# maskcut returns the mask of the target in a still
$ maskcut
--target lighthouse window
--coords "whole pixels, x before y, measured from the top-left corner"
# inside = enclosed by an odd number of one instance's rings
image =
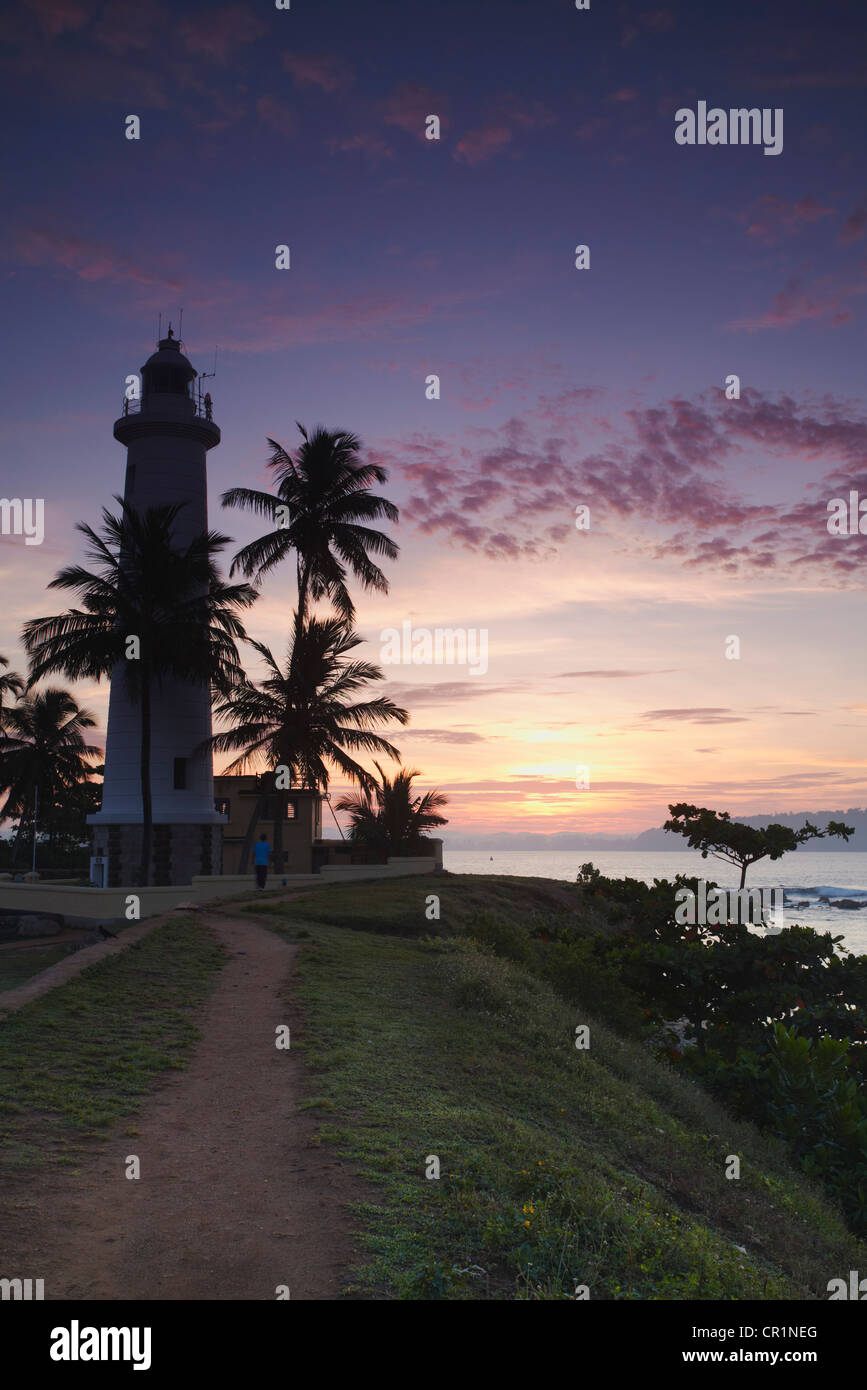
[[[187,374],[183,369],[175,366],[156,366],[148,369],[146,379],[149,390],[156,393],[167,394],[186,394]]]
[[[184,757],[174,758],[174,775],[173,786],[175,790],[184,790],[187,786],[187,759]]]

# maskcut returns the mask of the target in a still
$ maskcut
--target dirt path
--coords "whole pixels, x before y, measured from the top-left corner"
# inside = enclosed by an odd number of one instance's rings
[[[115,938],[93,944],[71,954],[15,988],[0,992],[0,1020],[59,985],[64,984],[90,966],[109,956],[125,950],[155,928],[164,924],[177,915],[218,909],[218,903],[210,904],[205,908],[193,901],[176,907],[165,913],[146,919],[136,926],[123,929]],[[8,943],[0,949],[44,948],[63,943],[70,939],[80,939],[88,929],[78,928],[62,935],[37,939],[25,938]],[[288,902],[307,895],[310,886],[277,894],[268,894],[268,901]]]
[[[145,1102],[130,1134],[120,1127],[101,1152],[82,1164],[81,1173],[31,1177],[14,1193],[6,1191],[4,1227],[12,1226],[12,1246],[5,1238],[2,1275],[45,1278],[45,1298],[274,1300],[278,1285],[287,1285],[292,1299],[333,1299],[339,1295],[342,1274],[353,1258],[353,1225],[345,1206],[369,1196],[333,1154],[311,1142],[317,1121],[296,1107],[302,1095],[302,1054],[275,1048],[276,1026],[297,1024],[285,989],[298,949],[254,922],[208,910],[198,917],[226,945],[231,957],[199,1022],[202,1033],[188,1070],[177,1074]],[[141,1160],[140,1180],[125,1178],[125,1159],[133,1153]]]

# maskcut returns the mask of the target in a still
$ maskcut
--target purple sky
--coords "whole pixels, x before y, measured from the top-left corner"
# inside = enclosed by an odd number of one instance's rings
[[[197,369],[207,371],[224,442],[210,455],[211,522],[246,541],[256,524],[218,506],[225,487],[263,484],[267,434],[295,446],[295,421],[352,429],[392,472],[386,491],[402,508],[389,596],[358,595],[359,628],[377,660],[384,627],[479,628],[488,633],[488,671],[403,665],[386,670],[414,717],[397,739],[406,759],[451,795],[451,829],[626,830],[661,822],[669,800],[693,799],[738,813],[859,805],[865,800],[864,536],[828,535],[827,501],[867,489],[864,324],[867,259],[863,105],[867,65],[862,9],[857,4],[669,5],[471,0],[437,4],[166,4],[33,0],[0,21],[3,102],[14,137],[4,147],[2,495],[45,498],[45,544],[0,535],[0,651],[21,669],[20,623],[60,606],[44,585],[76,549],[75,520],[93,520],[122,486],[124,455],[111,433],[126,379],[152,351],[157,325],[184,308],[184,343]],[[784,148],[677,146],[674,111],[707,105],[784,109]],[[270,580],[249,628],[281,647],[294,594],[290,566]],[[104,720],[106,689],[82,686],[78,698]],[[275,269],[275,246],[291,246],[291,271]],[[441,117],[442,139],[423,138],[428,114]],[[141,140],[123,138],[128,114],[141,117]],[[590,270],[574,269],[577,244],[590,245]],[[424,399],[428,374],[441,377],[441,400]],[[724,397],[728,374],[740,375],[741,400]],[[575,531],[577,505],[590,507],[590,531]],[[741,638],[740,660],[724,657],[730,635]],[[575,788],[577,766],[589,768],[589,791]]]

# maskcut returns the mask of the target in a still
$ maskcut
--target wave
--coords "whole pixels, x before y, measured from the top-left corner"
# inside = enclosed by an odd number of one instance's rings
[[[867,889],[857,888],[847,886],[823,885],[813,885],[800,887],[788,887],[784,890],[787,897],[798,895],[817,899],[823,897],[831,899],[835,898],[862,899],[867,901]]]

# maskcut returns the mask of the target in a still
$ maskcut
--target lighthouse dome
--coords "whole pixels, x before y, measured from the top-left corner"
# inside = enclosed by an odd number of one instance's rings
[[[157,352],[153,353],[142,368],[143,395],[148,396],[152,394],[187,395],[190,382],[195,379],[197,374],[191,363],[181,352],[179,342],[172,335],[170,329],[168,337],[160,340]]]

